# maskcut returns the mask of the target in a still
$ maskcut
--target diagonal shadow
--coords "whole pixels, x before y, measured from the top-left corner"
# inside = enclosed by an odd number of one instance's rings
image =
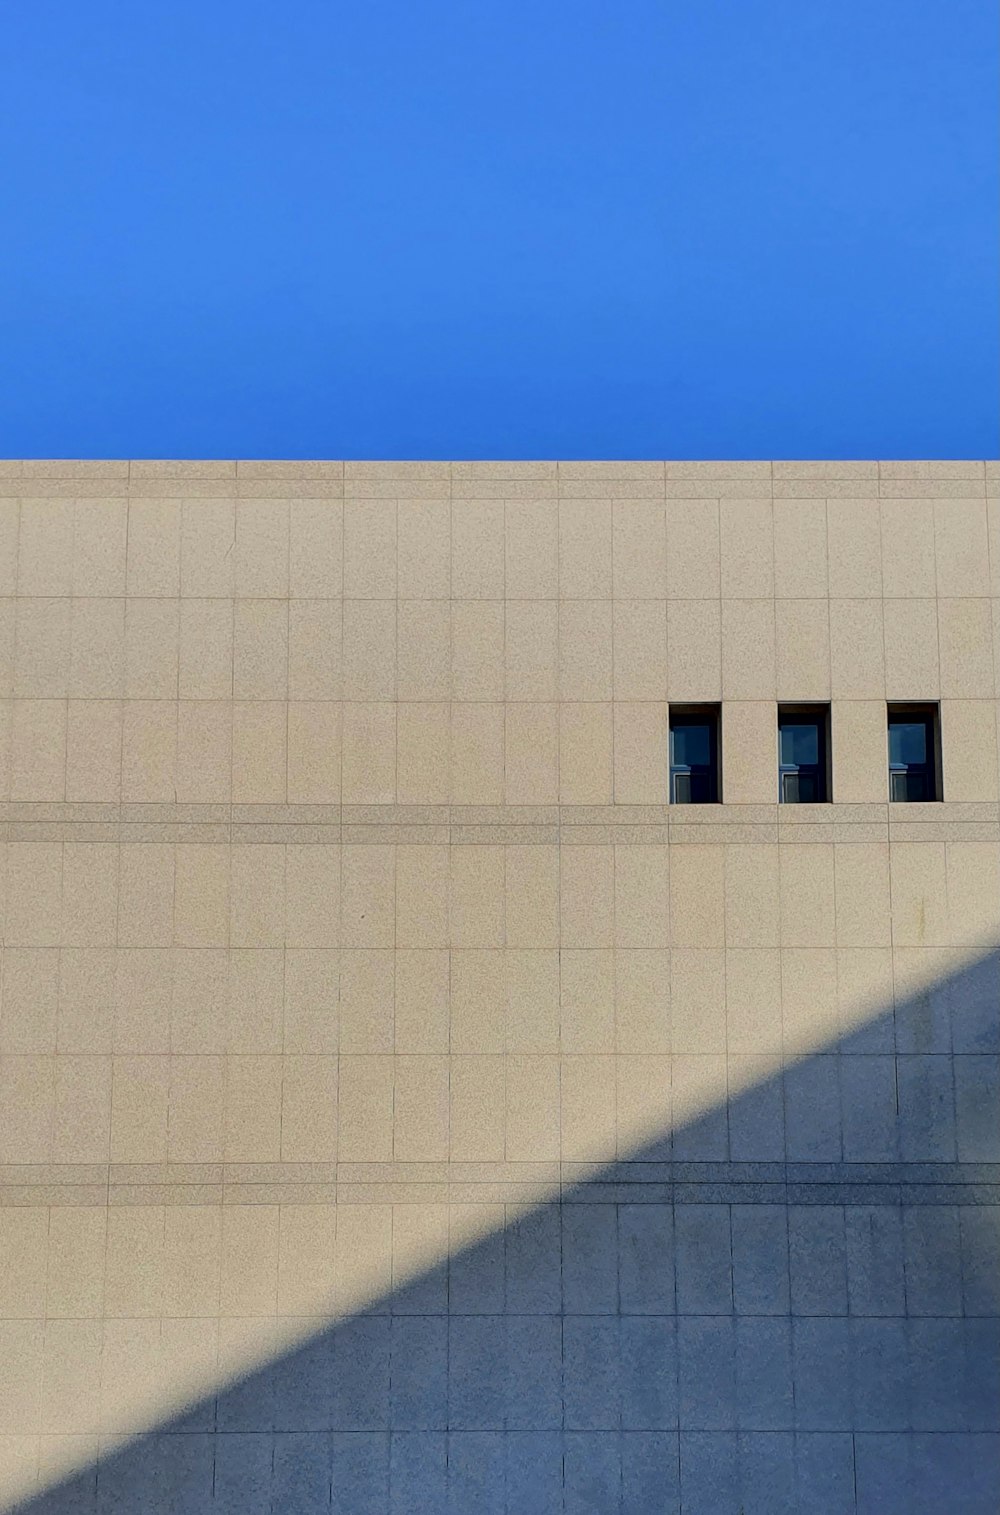
[[[1000,954],[995,949],[672,1131],[666,1127],[629,1158],[584,1174],[553,1198],[215,1393],[16,1507],[24,1515],[265,1515],[423,1515],[631,1515],[936,1514],[995,1515],[1000,1463]]]

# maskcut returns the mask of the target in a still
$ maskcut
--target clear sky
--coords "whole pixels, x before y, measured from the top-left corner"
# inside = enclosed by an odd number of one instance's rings
[[[995,0],[6,0],[0,52],[0,456],[555,457],[971,457],[998,454],[997,22]]]

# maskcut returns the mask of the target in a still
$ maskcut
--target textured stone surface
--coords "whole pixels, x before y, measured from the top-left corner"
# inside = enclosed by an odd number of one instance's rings
[[[39,1511],[533,1512],[708,1515],[994,1511],[1000,1476],[1000,830],[996,754],[1000,588],[994,466],[975,462],[472,463],[41,461],[0,468],[0,1504]],[[831,700],[834,804],[776,805],[775,701]],[[885,700],[941,700],[944,803],[887,805]],[[667,701],[722,700],[723,805],[667,805]]]

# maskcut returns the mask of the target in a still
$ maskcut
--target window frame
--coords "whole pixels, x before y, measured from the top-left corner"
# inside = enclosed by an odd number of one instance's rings
[[[905,702],[886,702],[886,749],[888,796],[889,803],[936,803],[942,800],[942,763],[940,725],[940,705],[937,701]],[[927,733],[926,744],[928,759],[924,764],[893,764],[891,757],[891,733],[893,724],[924,724]],[[930,792],[919,799],[894,796],[894,776],[907,777],[911,772],[924,774],[928,781],[927,786]]]
[[[668,709],[668,802],[672,805],[703,804],[722,804],[721,739],[721,706],[718,702],[671,704]],[[709,761],[707,767],[711,798],[699,800],[681,799],[676,798],[676,778],[685,776],[689,777],[698,770],[687,764],[675,764],[673,760],[673,736],[676,728],[707,726],[709,738]]]
[[[831,731],[830,706],[828,702],[778,702],[776,723],[777,739],[777,798],[779,804],[827,804],[831,802],[832,790]],[[814,724],[818,730],[818,761],[815,766],[820,797],[813,801],[791,800],[786,798],[784,792],[786,775],[803,772],[803,765],[783,764],[781,758],[781,727],[786,724]],[[813,765],[806,765],[806,771],[810,771]]]

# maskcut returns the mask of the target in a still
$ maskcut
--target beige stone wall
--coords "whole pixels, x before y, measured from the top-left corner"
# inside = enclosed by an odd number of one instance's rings
[[[934,990],[1000,941],[997,725],[1000,666],[1000,482],[995,463],[60,463],[0,464],[0,848],[5,895],[0,986],[0,1434],[11,1492],[79,1466],[323,1326],[388,1298],[409,1279],[609,1162],[838,1163],[997,1161],[983,1124],[979,1058],[998,1048],[939,1028]],[[833,804],[777,807],[775,701],[832,702]],[[668,701],[722,701],[723,805],[670,808],[666,804]],[[944,803],[887,805],[885,701],[941,701]],[[863,1028],[904,1004],[918,1005],[919,1045],[864,1039]],[[909,1054],[934,1058],[950,1103],[911,1089],[898,1065]],[[808,1095],[780,1094],[786,1071],[809,1058]],[[733,1103],[752,1089],[780,1092],[751,1117]]]

